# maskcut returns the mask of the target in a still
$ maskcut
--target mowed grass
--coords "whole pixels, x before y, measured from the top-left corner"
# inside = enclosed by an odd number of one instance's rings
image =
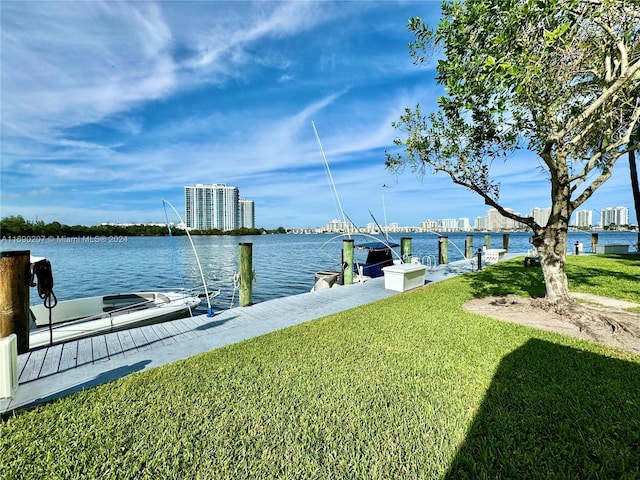
[[[266,478],[299,479],[557,478],[640,478],[640,356],[464,312],[460,306],[468,299],[488,294],[542,295],[539,269],[522,267],[521,260],[504,263],[388,299],[131,376],[30,410],[7,416],[0,425],[0,478],[148,478],[213,479]],[[573,289],[632,300],[640,298],[640,263],[637,256],[570,256],[568,270]]]

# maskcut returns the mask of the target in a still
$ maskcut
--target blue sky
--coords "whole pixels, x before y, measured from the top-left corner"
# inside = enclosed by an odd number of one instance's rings
[[[408,171],[398,177],[384,168],[385,150],[393,150],[393,139],[400,134],[390,126],[406,108],[420,103],[424,112],[433,109],[439,93],[432,66],[415,67],[408,53],[407,19],[416,15],[436,24],[440,11],[440,2],[422,1],[169,2],[59,1],[1,1],[1,216],[21,215],[30,220],[92,225],[104,222],[164,222],[163,198],[184,212],[183,186],[199,183],[224,183],[239,187],[241,197],[255,201],[257,227],[318,227],[339,216],[311,123],[316,125],[345,212],[360,226],[370,222],[369,210],[380,220],[414,226],[427,219],[470,217],[486,214],[487,208],[479,197],[453,185],[445,175],[418,177]],[[501,199],[505,205],[525,214],[533,207],[550,207],[548,186],[535,155],[524,152],[495,168],[495,176],[502,182]],[[583,208],[632,207],[627,158],[620,159],[611,178]]]

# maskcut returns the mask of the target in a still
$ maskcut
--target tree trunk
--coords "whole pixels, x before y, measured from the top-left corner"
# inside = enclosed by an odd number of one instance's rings
[[[545,228],[535,225],[534,234],[531,243],[535,246],[539,256],[545,283],[546,293],[546,300],[551,304],[555,305],[573,303],[569,292],[565,266],[566,261],[567,239],[569,220],[573,211],[571,200],[571,185],[565,152],[556,151],[556,167],[555,174],[551,178],[551,190],[552,210]]]
[[[635,212],[636,212],[636,225],[638,226],[638,230],[636,244],[636,248],[639,253],[640,251],[640,189],[637,170],[636,160],[635,155],[635,151],[631,150],[629,153],[629,160],[631,183],[633,195]]]
[[[539,256],[545,282],[546,294],[546,300],[551,304],[557,305],[573,303],[573,301],[569,293],[568,282],[565,266],[566,262],[567,240],[569,220],[573,211],[570,202],[571,195],[568,171],[565,161],[558,161],[558,168],[556,177],[552,177],[552,210],[546,226],[535,230],[532,242],[536,248]]]
[[[567,228],[552,226],[548,226],[533,236],[532,243],[536,248],[539,256],[546,287],[546,298],[549,303],[556,304],[572,302],[568,287],[568,281],[565,268],[566,254]]]

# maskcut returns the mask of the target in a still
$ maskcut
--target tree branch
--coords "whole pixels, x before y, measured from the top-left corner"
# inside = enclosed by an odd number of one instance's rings
[[[524,224],[528,226],[535,231],[541,229],[541,226],[531,217],[524,217],[508,211],[493,198],[481,187],[472,182],[465,181],[459,178],[452,172],[443,168],[438,168],[437,171],[441,171],[447,173],[455,184],[465,187],[480,195],[484,199],[484,203],[494,208],[503,216]]]
[[[569,122],[567,126],[555,135],[551,136],[551,140],[557,143],[563,138],[597,112],[599,108],[624,86],[627,82],[640,72],[640,59],[629,67],[626,71],[621,73],[620,77],[607,88],[603,92],[596,101],[595,101],[579,115]]]

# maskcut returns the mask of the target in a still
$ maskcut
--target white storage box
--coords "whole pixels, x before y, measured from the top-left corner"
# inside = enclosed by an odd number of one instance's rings
[[[629,245],[627,244],[603,244],[601,245],[596,245],[596,254],[621,253],[628,253],[628,249]]]
[[[484,262],[487,264],[496,263],[502,260],[506,251],[505,249],[486,249],[484,253],[485,253]]]
[[[425,285],[424,284],[424,277],[426,269],[426,266],[418,264],[399,264],[382,268],[384,273],[385,285],[385,289],[402,292]]]

